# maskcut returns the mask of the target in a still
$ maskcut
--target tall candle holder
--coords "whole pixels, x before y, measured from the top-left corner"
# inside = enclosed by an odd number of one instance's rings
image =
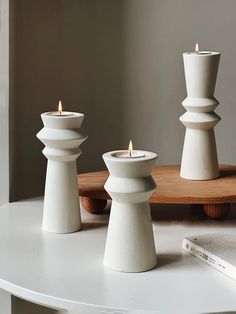
[[[139,272],[146,271],[155,267],[157,262],[149,203],[149,198],[156,188],[156,184],[151,175],[151,171],[157,156],[155,153],[140,151],[134,151],[134,157],[127,155],[126,151],[107,152],[102,156],[110,173],[109,177],[105,184],[105,188],[111,197],[112,201],[111,211],[108,229],[104,259],[104,265],[114,270],[124,272]]]
[[[54,233],[68,233],[78,231],[81,227],[81,223],[79,197],[77,179],[77,172],[76,159],[81,153],[79,146],[88,136],[80,129],[85,115],[81,113],[59,112],[49,112],[41,115],[44,127],[36,136],[47,146],[43,149],[43,153],[48,160],[46,179],[44,201],[43,224],[43,230]]]
[[[195,50],[197,51],[183,54],[185,75],[187,92],[187,97],[182,104],[187,111],[179,118],[186,128],[182,157],[180,176],[187,179],[196,180],[207,180],[217,178],[219,175],[219,169],[214,129],[215,125],[219,122],[220,118],[214,111],[219,103],[214,97],[214,93],[217,74],[220,57],[220,53],[216,52],[201,51]]]

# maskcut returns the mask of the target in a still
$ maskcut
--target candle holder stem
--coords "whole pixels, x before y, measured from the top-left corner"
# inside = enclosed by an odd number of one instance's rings
[[[212,129],[195,129],[187,128],[186,130],[183,151],[181,168],[180,173],[181,177],[188,179],[197,180],[207,180],[217,178],[219,175],[219,168],[217,154],[216,144],[214,130]]]
[[[81,228],[81,221],[80,214],[78,190],[77,180],[77,172],[76,161],[65,162],[61,162],[52,160],[48,160],[46,180],[44,200],[43,226],[43,230],[58,233],[66,233],[76,231]]]
[[[156,266],[157,260],[153,235],[153,229],[151,219],[149,203],[148,202],[132,204],[130,203],[122,203],[113,200],[112,205],[107,238],[104,259],[104,265],[115,270],[126,272],[136,272],[145,271],[153,268]]]

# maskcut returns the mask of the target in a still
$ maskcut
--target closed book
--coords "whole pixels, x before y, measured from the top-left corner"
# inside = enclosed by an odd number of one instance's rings
[[[212,234],[206,234],[191,236],[184,238],[182,248],[184,249],[201,260],[227,275],[236,281],[236,236],[234,235],[223,233],[214,233]]]

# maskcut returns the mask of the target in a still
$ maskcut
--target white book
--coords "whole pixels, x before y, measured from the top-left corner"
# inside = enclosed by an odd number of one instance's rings
[[[222,233],[214,233],[212,234],[206,234],[186,237],[183,241],[182,248],[189,252],[193,255],[220,271],[224,273],[236,281],[236,236],[234,235]]]

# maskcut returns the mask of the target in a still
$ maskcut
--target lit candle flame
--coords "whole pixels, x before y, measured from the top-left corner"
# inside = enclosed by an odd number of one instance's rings
[[[195,52],[198,53],[199,53],[199,47],[198,43],[196,43],[195,48]]]
[[[58,111],[61,116],[62,113],[62,104],[60,99],[58,106]]]
[[[133,147],[132,141],[130,140],[128,148],[129,156],[132,157]]]

